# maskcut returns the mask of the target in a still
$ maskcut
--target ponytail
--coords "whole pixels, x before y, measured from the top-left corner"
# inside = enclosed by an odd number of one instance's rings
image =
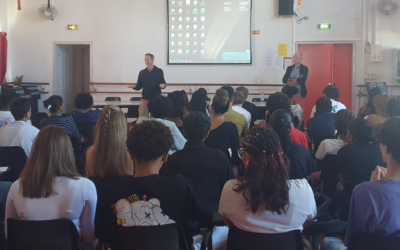
[[[60,108],[63,104],[63,98],[57,95],[53,95],[48,99],[44,101],[43,102],[44,107],[52,113],[57,113]]]

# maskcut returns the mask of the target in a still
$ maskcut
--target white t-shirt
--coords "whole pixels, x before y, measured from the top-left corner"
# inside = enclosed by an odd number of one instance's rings
[[[32,126],[27,123],[23,121],[17,121],[7,125],[1,130],[0,135],[0,147],[18,146],[22,148],[25,152],[27,157],[29,157],[32,146],[37,135],[39,131],[36,127]]]
[[[10,111],[0,111],[0,130],[7,125],[15,121],[14,117],[13,116]],[[31,120],[29,120],[26,122],[30,125],[32,125]]]
[[[301,106],[297,104],[293,105],[291,105],[291,110],[293,114],[293,116],[298,117],[299,119],[299,125],[301,125],[303,121],[303,118],[304,112]]]
[[[250,112],[249,112],[245,109],[239,106],[232,106],[233,110],[239,113],[244,115],[246,119],[248,126],[249,127],[250,127],[251,121],[251,117],[252,119]]]
[[[316,158],[320,160],[322,160],[324,159],[326,155],[336,155],[340,149],[346,145],[346,144],[343,140],[339,139],[327,139],[323,141],[322,141],[315,155]]]
[[[238,228],[249,232],[269,234],[276,233],[283,233],[295,230],[303,230],[303,224],[307,221],[313,219],[317,214],[316,205],[313,192],[306,179],[298,179],[294,180],[289,180],[288,182],[290,186],[289,193],[289,201],[287,213],[283,213],[279,215],[266,210],[263,202],[254,215],[250,209],[250,206],[244,198],[242,192],[236,192],[233,189],[238,182],[237,180],[230,180],[224,186],[220,201],[219,212],[222,216],[229,219]]]
[[[54,194],[46,198],[36,199],[27,198],[23,197],[19,191],[20,187],[20,180],[15,181],[11,187],[7,198],[5,218],[6,224],[8,218],[23,220],[51,220],[65,218],[72,220],[76,226],[82,238],[87,239],[94,238],[94,222],[97,200],[97,194],[95,186],[92,181],[82,177],[76,179],[72,179],[64,177],[56,177],[53,187]],[[6,226],[6,233],[7,231],[7,224]]]
[[[332,104],[332,113],[336,113],[341,110],[344,109],[346,109],[346,106],[340,102],[333,100],[331,100]],[[316,110],[316,106],[314,106],[311,113],[311,118],[313,118],[315,114]]]

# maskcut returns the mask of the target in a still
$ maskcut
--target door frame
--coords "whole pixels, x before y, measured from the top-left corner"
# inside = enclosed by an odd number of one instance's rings
[[[296,53],[298,50],[299,45],[308,45],[317,44],[315,45],[322,44],[334,44],[332,45],[339,44],[352,44],[352,88],[351,86],[352,91],[351,96],[352,96],[351,103],[352,109],[354,113],[356,113],[355,108],[356,99],[355,101],[356,86],[355,81],[356,83],[356,41],[347,41],[328,40],[324,41],[304,41],[296,42],[295,45]]]

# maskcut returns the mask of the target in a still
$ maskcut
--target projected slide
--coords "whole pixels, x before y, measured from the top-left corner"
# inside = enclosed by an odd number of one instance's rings
[[[251,64],[252,60],[251,53],[251,0],[234,0],[230,1],[224,0],[168,0],[168,23],[169,27],[168,38],[168,64]]]

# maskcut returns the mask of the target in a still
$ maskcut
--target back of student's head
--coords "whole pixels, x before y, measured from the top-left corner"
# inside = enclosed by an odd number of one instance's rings
[[[275,94],[270,95],[267,101],[267,110],[271,116],[276,110],[282,109],[290,112],[291,112],[291,101],[289,97],[285,94],[280,92],[273,93]]]
[[[128,131],[126,119],[123,113],[119,107],[114,105],[108,105],[103,108],[95,127],[94,138],[94,155],[93,153],[94,161],[94,175],[97,177],[112,177],[125,176],[124,165],[127,156],[126,153],[126,148],[124,144],[127,138]]]
[[[62,105],[63,107],[63,101],[62,97],[57,95],[53,95],[48,99],[44,101],[43,100],[44,108],[48,109],[51,113],[57,113],[59,110]]]
[[[174,142],[170,129],[163,124],[157,121],[145,121],[141,123],[136,125],[135,125],[129,134],[126,145],[131,156],[135,158],[137,162],[144,162],[153,161],[163,156],[167,155],[172,146]]]
[[[152,117],[157,118],[163,119],[170,116],[172,112],[173,106],[172,101],[167,97],[165,97],[161,95],[156,95],[156,96],[150,99],[148,103],[148,107],[150,114],[151,112]]]
[[[321,97],[316,101],[316,112],[317,114],[330,113],[332,112],[332,102],[330,98],[325,96]]]
[[[18,97],[17,93],[13,91],[2,91],[0,95],[0,105],[3,111],[4,110],[9,109],[11,104],[13,100],[17,99]]]
[[[270,124],[272,128],[277,134],[280,140],[280,142],[285,152],[286,150],[285,146],[290,140],[290,135],[292,119],[291,115],[288,111],[280,109],[280,110],[275,111],[272,115],[270,120]]]
[[[81,110],[85,110],[89,109],[93,107],[93,97],[89,94],[91,93],[78,93],[75,99],[75,106],[76,108]]]
[[[234,95],[234,89],[232,87],[228,86],[225,86],[220,88],[223,89],[227,91],[228,92],[230,103],[233,99]]]
[[[291,86],[287,85],[282,88],[281,92],[285,94],[290,98],[292,98],[299,93],[299,89],[295,86]]]
[[[188,108],[187,105],[187,101],[186,101],[182,92],[183,91],[175,91],[169,94],[168,93],[168,98],[169,98],[172,104],[172,111],[170,115],[170,117],[178,117],[182,119],[183,119],[184,111],[184,110]]]
[[[324,89],[323,94],[324,95],[329,98],[334,100],[338,100],[340,96],[340,92],[339,89],[332,85],[329,85]]]
[[[201,112],[206,113],[207,103],[208,99],[207,92],[204,88],[200,88],[194,92],[191,99],[189,103],[189,110],[192,112],[197,111]]]
[[[208,116],[201,112],[191,112],[185,119],[183,124],[184,134],[188,141],[200,141],[204,140],[207,136],[207,135],[210,130],[211,124],[210,120]]]
[[[212,105],[214,113],[217,114],[222,114],[226,113],[229,109],[230,102],[229,95],[227,91],[223,89],[218,89],[213,99]]]
[[[340,136],[345,137],[347,134],[349,124],[355,119],[355,115],[351,110],[347,110],[346,109],[338,111],[335,117],[335,127],[337,131],[337,136],[340,137]]]
[[[24,98],[18,98],[13,101],[12,101],[11,105],[10,110],[13,116],[16,121],[22,120],[29,111],[30,113],[31,107],[31,103],[30,99]],[[30,118],[28,115],[28,119]]]
[[[57,126],[46,126],[38,134],[32,147],[31,154],[20,176],[20,191],[23,197],[30,198],[44,198],[54,194],[53,185],[56,177],[61,177],[74,178],[78,176],[74,158],[72,144],[70,138],[63,129]]]
[[[348,135],[350,135],[355,142],[359,144],[368,144],[373,143],[375,139],[376,133],[374,129],[365,119],[361,118],[357,118],[350,123],[348,129]]]
[[[237,87],[235,91],[240,91],[244,93],[245,95],[245,100],[248,98],[249,92],[247,88],[245,87]]]
[[[237,91],[237,89],[234,93],[234,100],[233,104],[236,105],[241,105],[245,102],[246,98],[245,97],[245,93],[241,91]]]
[[[381,131],[381,139],[382,145],[386,147],[387,148],[381,148],[383,152],[383,158],[386,163],[388,163],[388,159],[385,157],[385,153],[391,155],[398,164],[400,164],[400,117],[396,117],[389,119],[385,122]]]
[[[273,131],[266,128],[256,128],[251,130],[242,140],[243,152],[243,157],[245,157],[248,165],[244,177],[240,178],[237,186],[233,189],[237,192],[241,192],[248,204],[252,212],[256,213],[261,204],[265,204],[265,210],[275,213],[281,214],[286,212],[285,207],[289,202],[289,188],[287,182],[289,178],[289,162],[282,150],[278,135]]]
[[[395,117],[396,116],[400,116],[400,99],[398,98],[393,98],[388,102],[387,107],[387,113],[389,118]]]
[[[387,95],[377,95],[373,100],[373,105],[375,110],[375,114],[379,115],[386,118],[388,116],[387,111],[388,103],[391,98]]]

